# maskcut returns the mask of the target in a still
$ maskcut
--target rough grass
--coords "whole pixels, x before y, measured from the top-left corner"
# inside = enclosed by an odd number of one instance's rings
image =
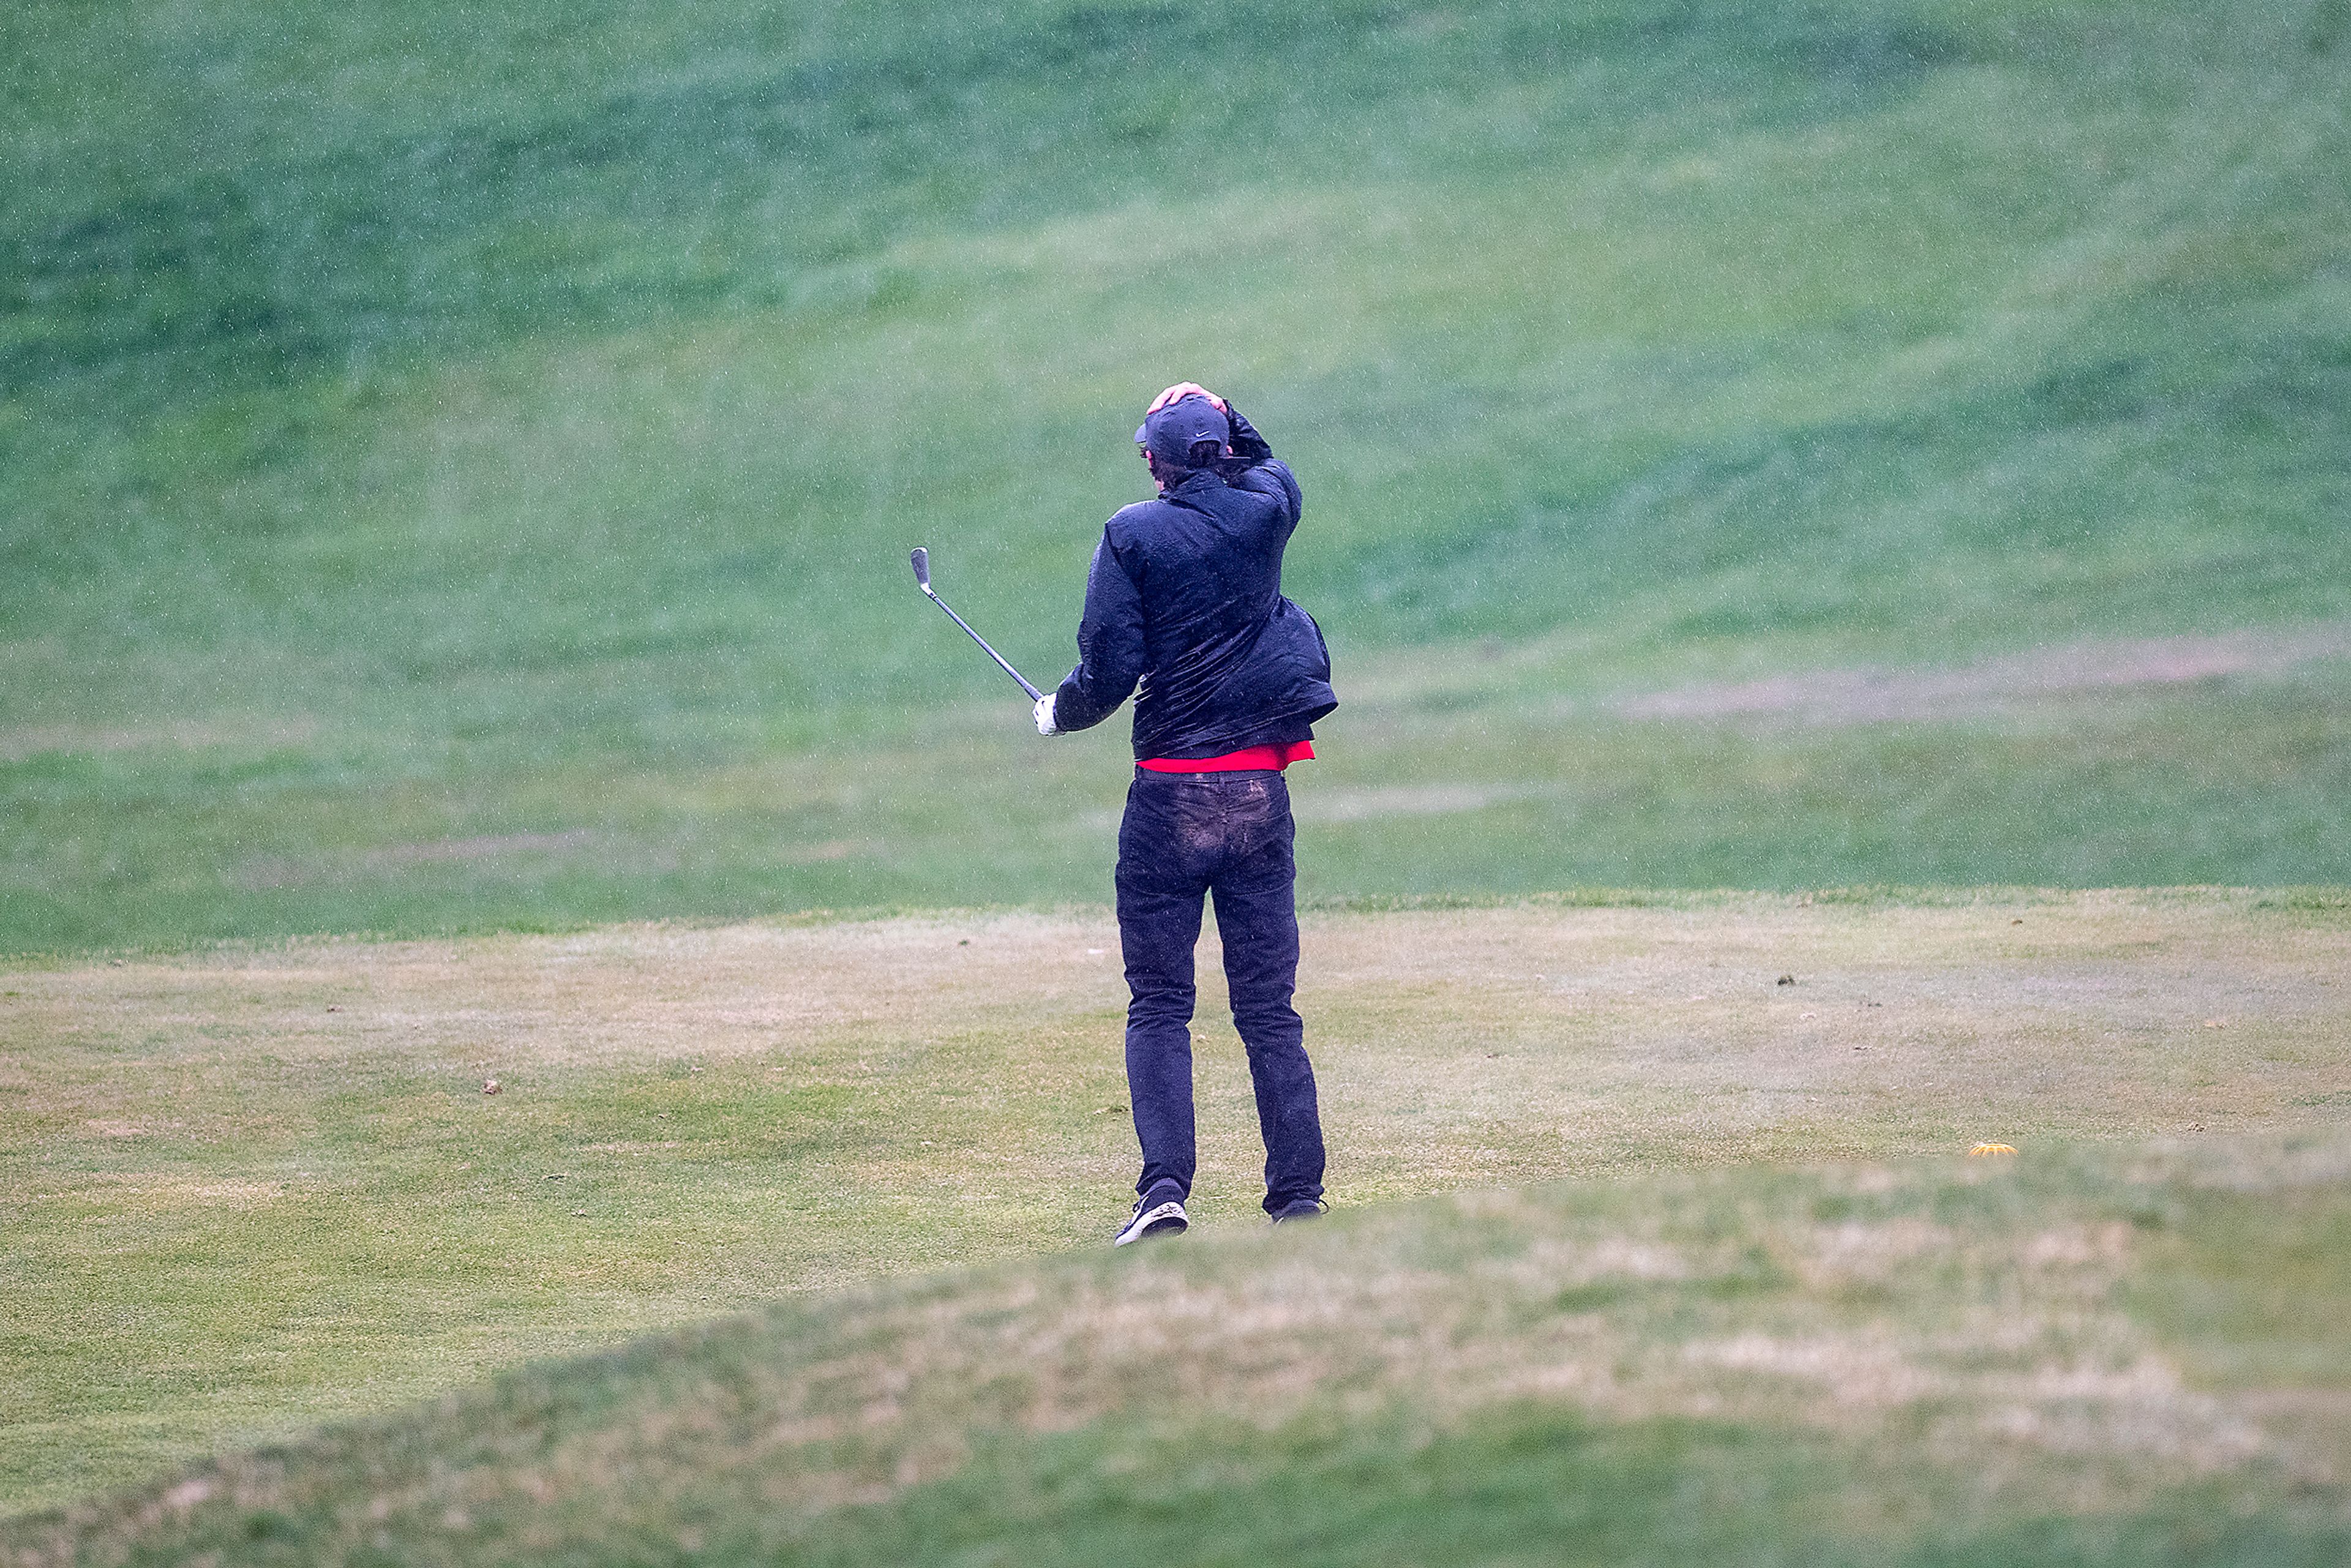
[[[1330,831],[1308,858],[1329,894],[1853,883],[2268,883],[2351,880],[2344,659],[1901,712],[1831,734],[1788,720],[1639,717],[1644,696],[1865,669],[1914,690],[2051,645],[2339,634],[2350,613],[2350,223],[2336,1],[1816,0],[1140,5],[345,5],[313,0],[12,5],[0,33],[0,951],[52,950],[318,931],[430,933],[826,908],[1099,899],[1122,755],[1117,734],[1040,745],[996,674],[910,589],[905,549],[934,547],[943,591],[1037,677],[1067,662],[1085,559],[1102,517],[1137,495],[1134,409],[1179,373],[1228,389],[1296,459],[1311,498],[1289,582],[1332,631],[1346,706],[1326,729],[1326,771],[1346,790],[1448,789],[1457,810]]]
[[[5,1531],[14,1563],[225,1562],[876,1562],[1472,1563],[2328,1563],[2351,1547],[2350,1145],[2335,1130],[2097,1152],[2043,1147],[1998,1166],[1954,1159],[1533,1186],[1341,1216],[1308,1231],[1228,1235],[873,1287],[646,1340],[613,1354],[520,1371],[413,1412],[199,1466],[177,1478]]]
[[[1123,991],[1109,917],[1083,908],[416,942],[239,946],[182,956],[22,963],[0,971],[0,1180],[8,1198],[0,1491],[16,1510],[77,1499],[188,1456],[471,1385],[496,1368],[760,1302],[978,1261],[1102,1246],[1134,1161],[1116,1050]],[[1310,915],[1301,1005],[1322,1074],[1340,1207],[1552,1180],[1945,1155],[1995,1138],[2038,1160],[2060,1145],[2203,1141],[2341,1124],[2351,938],[2340,894],[1994,892],[1913,896],[1605,895],[1479,907],[1326,911]],[[1203,958],[1201,1225],[1207,1236],[1255,1228],[1259,1152],[1238,1041],[1221,1020],[1213,946]],[[2292,1313],[2294,1274],[2249,1256],[2235,1295],[2183,1312]],[[1559,1204],[1615,1202],[1575,1186]]]

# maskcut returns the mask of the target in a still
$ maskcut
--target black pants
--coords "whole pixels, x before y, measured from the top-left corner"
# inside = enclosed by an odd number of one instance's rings
[[[1138,1194],[1189,1196],[1196,1165],[1189,1023],[1196,1005],[1195,956],[1206,895],[1214,898],[1235,1024],[1246,1048],[1265,1147],[1266,1211],[1322,1197],[1324,1154],[1312,1069],[1302,1046],[1302,1022],[1291,1005],[1300,950],[1294,894],[1293,826],[1285,780],[1278,771],[1171,775],[1137,769],[1122,825],[1115,887],[1124,964],[1131,994],[1124,1052],[1134,1119],[1144,1158]]]

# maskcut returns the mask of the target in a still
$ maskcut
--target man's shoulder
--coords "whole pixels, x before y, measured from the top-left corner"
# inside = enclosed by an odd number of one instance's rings
[[[1164,498],[1153,497],[1131,503],[1113,513],[1109,520],[1109,526],[1115,527],[1149,521],[1166,510],[1168,505]]]
[[[1141,541],[1165,526],[1176,508],[1164,498],[1152,497],[1123,507],[1111,517],[1105,526],[1105,531],[1114,546]]]
[[[1300,488],[1294,476],[1286,464],[1278,459],[1269,458],[1255,465],[1228,481],[1233,488],[1270,498],[1286,507],[1296,503],[1300,496]]]

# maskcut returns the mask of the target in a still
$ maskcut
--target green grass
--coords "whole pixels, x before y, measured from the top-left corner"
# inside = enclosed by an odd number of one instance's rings
[[[839,1291],[958,1267],[1100,1249],[1123,1208],[1134,1155],[1115,1042],[1123,998],[1108,913],[1088,908],[427,941],[245,945],[164,959],[23,961],[0,968],[0,1178],[10,1244],[0,1256],[0,1513],[73,1503],[211,1454],[472,1388],[501,1369],[792,1297],[824,1322],[856,1322]],[[2341,894],[1993,892],[1919,895],[1597,894],[1479,907],[1328,911],[1309,916],[1302,992],[1343,1209],[1562,1179],[1565,1210],[1639,1216],[1667,1190],[1622,1186],[1664,1175],[1720,1172],[1724,1193],[1780,1191],[1763,1170],[1952,1156],[1985,1138],[2018,1145],[2033,1170],[2061,1147],[2280,1137],[2341,1125],[2351,940]],[[2181,1378],[2331,1380],[2341,1271],[2337,1189],[2312,1197],[2320,1229],[2283,1239],[2247,1207],[2220,1285],[2151,1273],[2159,1253],[2135,1249],[2131,1312],[2195,1352]],[[1200,1237],[1257,1229],[1261,1148],[1211,945],[1202,962]],[[1677,1430],[1643,1427],[1590,1439],[1629,1463]],[[1581,1442],[1547,1407],[1527,1430]],[[1412,1463],[1376,1436],[1365,1464]],[[1005,1461],[1063,1466],[1043,1448]]]
[[[2347,1154],[2340,1131],[2148,1152],[2045,1150],[1996,1169],[1960,1160],[1547,1186],[1341,1217],[1306,1232],[1187,1238],[1133,1255],[1066,1257],[872,1288],[654,1337],[603,1356],[534,1365],[423,1408],[208,1464],[66,1515],[6,1526],[21,1561],[308,1563],[1667,1563],[2325,1564],[2351,1549],[2346,1436]],[[2289,1272],[2296,1300],[2283,1314],[2269,1282]]]
[[[341,7],[299,0],[86,8],[41,0],[0,17],[0,951],[155,946],[279,932],[575,927],[606,919],[1101,897],[1123,752],[1119,733],[1038,744],[993,674],[905,581],[905,548],[931,544],[946,594],[1036,676],[1066,659],[1092,531],[1139,487],[1125,436],[1144,397],[1180,374],[1228,389],[1296,460],[1311,497],[1289,583],[1331,629],[1345,699],[1302,797],[1312,890],[1331,898],[1562,886],[2351,882],[2344,648],[2206,680],[2077,688],[1865,723],[1626,718],[1623,701],[1689,685],[1823,669],[1965,666],[2052,643],[2241,632],[2287,640],[2350,621],[2351,230],[2340,5],[1759,4],[931,7]],[[1446,809],[1372,794],[1442,786]]]
[[[956,1561],[2318,1563],[2346,1555],[2343,889],[2351,880],[2351,206],[2344,0],[1859,0],[908,5],[27,0],[0,12],[0,1554],[25,1561]],[[1203,1234],[1138,1260],[1099,1255],[1128,1167],[1107,887],[1123,727],[1050,744],[905,578],[905,549],[930,544],[946,593],[1037,677],[1061,667],[1098,522],[1142,487],[1125,436],[1149,393],[1186,375],[1230,392],[1296,463],[1311,498],[1288,582],[1331,631],[1344,703],[1297,783],[1311,924],[1306,992],[1346,1216],[1320,1234],[1249,1238],[1253,1138],[1230,1034],[1205,1031]],[[1980,1136],[2023,1146],[2013,1171],[1949,1162]]]

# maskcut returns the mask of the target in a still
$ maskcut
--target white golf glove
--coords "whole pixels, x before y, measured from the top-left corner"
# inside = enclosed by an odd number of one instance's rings
[[[1040,736],[1053,736],[1061,733],[1055,723],[1055,694],[1050,694],[1037,700],[1033,712],[1038,732]]]

